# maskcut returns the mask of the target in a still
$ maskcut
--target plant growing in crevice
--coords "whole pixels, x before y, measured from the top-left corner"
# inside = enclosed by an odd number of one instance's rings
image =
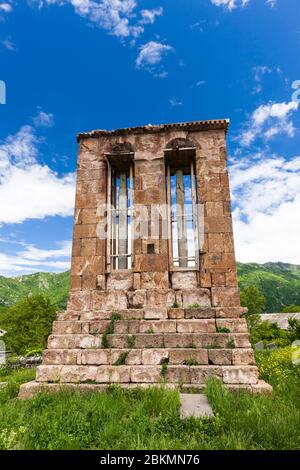
[[[133,348],[134,346],[135,340],[135,336],[133,335],[128,335],[127,338],[127,344],[129,348]]]
[[[187,358],[189,359],[185,359],[183,362],[184,365],[191,366],[198,366],[199,364],[200,363],[196,360],[192,358]]]
[[[108,336],[109,335],[114,333],[114,325],[115,321],[121,320],[121,315],[115,312],[113,312],[111,316],[111,318],[110,322],[102,335],[101,345],[103,349],[106,349],[110,347]]]
[[[187,308],[191,309],[200,308],[201,307],[200,304],[196,303],[193,303],[187,306],[189,307]]]
[[[235,343],[233,339],[229,340],[227,344],[227,348],[234,349],[235,347]]]
[[[164,380],[166,376],[168,370],[169,358],[163,358],[163,360],[162,358],[160,362],[161,368],[161,375]]]
[[[130,351],[124,351],[126,352],[122,352],[117,359],[114,364],[114,365],[118,366],[126,364],[125,363],[127,358]]]
[[[171,308],[180,308],[180,307],[179,303],[175,301],[171,306]]]
[[[217,333],[230,333],[230,329],[225,327],[217,327],[216,330]]]

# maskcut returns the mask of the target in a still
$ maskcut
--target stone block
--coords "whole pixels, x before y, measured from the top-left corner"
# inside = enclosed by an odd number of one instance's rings
[[[193,335],[191,334],[177,333],[176,335],[174,334],[165,334],[164,337],[164,344],[166,348],[188,348],[192,346],[193,344]]]
[[[210,291],[207,289],[197,288],[199,289],[188,289],[182,290],[183,308],[187,308],[191,305],[199,304],[198,305],[198,306],[203,307],[207,307],[211,306],[211,302]]]
[[[92,294],[92,305],[93,309],[98,309],[118,311],[118,310],[127,308],[127,297],[125,291],[93,291]]]
[[[223,203],[221,202],[207,202],[205,203],[206,215],[208,217],[221,217],[224,215],[223,208]]]
[[[132,366],[131,369],[131,382],[138,383],[158,383],[162,380],[161,373],[161,367],[157,366],[150,366],[146,365],[148,366]]]
[[[163,307],[167,308],[172,306],[174,304],[175,300],[175,296],[174,291],[170,290],[158,289],[154,289],[156,290],[147,290],[147,307]]]
[[[145,320],[141,320],[140,323],[140,333],[176,333],[176,321],[172,320],[161,320],[155,321]]]
[[[206,217],[205,220],[205,225],[204,227],[205,233],[211,234],[212,233],[232,233],[232,221],[231,217],[227,217],[223,216],[224,217]]]
[[[100,334],[104,333],[109,325],[110,324],[110,320],[108,319],[106,320],[99,320],[89,322],[89,332],[91,335]]]
[[[198,286],[197,275],[196,271],[186,271],[182,272],[178,271],[172,273],[172,288],[174,289],[181,290],[183,286],[187,286],[190,288],[197,288]]]
[[[180,308],[172,308],[168,309],[168,318],[171,319],[184,319],[185,312],[184,309]]]
[[[221,366],[215,366],[210,365],[206,366],[191,366],[190,369],[191,383],[194,384],[204,384],[207,379],[212,377],[222,379],[223,374]]]
[[[107,289],[116,290],[126,290],[124,291],[131,290],[133,287],[133,275],[130,273],[113,272],[108,275],[107,280]]]
[[[60,376],[63,365],[41,365],[37,367],[36,374],[36,378],[37,382],[57,382],[60,380],[61,374]]]
[[[61,349],[63,350],[45,350],[43,353],[43,365],[55,365],[72,364],[76,364],[77,362],[77,350],[67,350]]]
[[[65,334],[81,334],[82,332],[82,322],[78,321],[79,322],[73,321],[54,321],[53,324],[52,332],[54,335]]]
[[[133,273],[133,288],[134,290],[138,290],[141,289],[141,274],[139,273]]]
[[[142,351],[142,361],[143,365],[160,365],[162,361],[169,358],[169,351],[166,349],[145,349],[143,350]]]
[[[164,347],[164,335],[162,334],[138,334],[140,335],[136,335],[134,345],[134,347],[139,349],[148,348],[160,348]]]
[[[242,366],[244,367],[238,366],[222,366],[223,376],[223,382],[226,384],[257,384],[258,380],[258,372],[257,367],[253,366]]]
[[[68,306],[68,310],[75,311],[81,311],[79,312],[90,310],[91,308],[91,292],[85,291],[78,291],[74,292],[71,292],[69,295]]]
[[[233,349],[232,352],[232,363],[235,365],[254,365],[255,363],[253,351],[252,349]]]
[[[185,318],[188,319],[199,319],[214,318],[216,314],[215,309],[213,308],[202,307],[198,308],[189,308],[185,309]]]
[[[201,320],[178,320],[177,323],[177,332],[180,333],[212,333],[216,332],[215,320],[213,319],[203,319]]]
[[[213,273],[211,274],[212,278],[212,286],[216,287],[224,287],[226,283],[225,274],[226,273]]]
[[[87,350],[81,351],[80,358],[81,364],[84,365],[105,365],[110,363],[110,350],[108,349],[100,349],[96,350]]]
[[[210,349],[209,348],[208,353],[209,362],[214,365],[228,365],[232,364],[232,350],[230,349]]]
[[[146,302],[146,290],[135,290],[137,291],[129,292],[128,295],[128,300],[130,308],[142,308],[145,306]]]
[[[247,309],[243,307],[219,307],[214,309],[215,311],[216,318],[239,318],[246,313]]]
[[[168,312],[166,307],[161,307],[157,308],[153,307],[148,307],[144,308],[144,316],[145,320],[162,320],[167,318],[168,316]]]
[[[60,373],[60,381],[64,383],[77,383],[81,382],[94,381],[96,380],[97,368],[96,366],[89,366],[78,365],[74,366],[63,366]]]
[[[141,287],[143,289],[151,289],[155,288],[162,289],[168,289],[169,285],[169,281],[168,272],[142,272],[140,277]]]
[[[175,383],[179,384],[183,383],[187,384],[191,382],[190,370],[190,366],[180,365],[168,365],[165,376],[164,377],[165,381],[169,382],[170,383]]]
[[[213,306],[220,307],[239,307],[240,305],[240,301],[239,292],[237,288],[219,287],[214,287],[211,289],[212,293],[212,300]]]
[[[96,276],[96,287],[101,290],[104,290],[106,287],[106,279],[104,274],[101,274]]]
[[[226,328],[230,330],[230,332],[235,333],[247,333],[248,329],[246,321],[244,318],[232,319],[227,318],[229,319],[216,319],[216,324],[217,328]]]
[[[197,361],[199,365],[204,364],[208,364],[208,354],[206,349],[191,349],[193,348],[187,349],[182,348],[180,349],[169,350],[169,364],[184,364],[185,361],[194,360],[192,361]]]
[[[134,268],[136,272],[167,272],[168,268],[168,260],[167,255],[159,254],[135,254],[135,261]]]
[[[95,256],[96,254],[96,238],[85,238],[81,239],[81,256]]]

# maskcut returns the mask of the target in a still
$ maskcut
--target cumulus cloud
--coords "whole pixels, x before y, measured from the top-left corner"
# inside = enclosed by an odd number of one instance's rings
[[[4,13],[9,13],[13,10],[12,3],[10,2],[0,2],[0,14],[1,12]]]
[[[4,39],[0,41],[3,46],[7,49],[11,51],[15,51],[17,50],[15,45],[9,38],[5,38],[7,39]]]
[[[221,6],[230,11],[231,11],[239,7],[244,7],[249,4],[250,0],[211,0],[212,5]],[[278,0],[265,0],[265,3],[271,6],[272,7],[274,7],[277,1]]]
[[[266,139],[270,139],[279,134],[284,134],[289,137],[293,137],[295,133],[295,128],[290,118],[292,113],[298,110],[299,105],[295,100],[287,103],[283,102],[279,103],[273,103],[271,102],[266,105],[262,105],[255,109],[249,120],[245,125],[243,130],[239,138],[241,145],[248,146],[257,138],[262,137]]]
[[[19,247],[14,255],[7,253],[0,252],[0,257],[1,275],[11,276],[31,273],[41,271],[53,271],[58,272],[67,270],[70,266],[71,246],[71,241],[67,240],[65,241],[57,242],[57,248],[47,250],[39,248],[31,244],[21,243],[17,243]]]
[[[160,74],[164,74],[164,71],[160,70],[156,67],[159,66],[162,61],[163,57],[167,55],[170,52],[174,51],[174,48],[172,46],[155,41],[151,41],[141,46],[139,52],[138,56],[136,60],[136,64],[138,68],[143,68],[159,76],[163,76]]]
[[[68,4],[72,5],[76,14],[87,19],[92,23],[105,30],[109,33],[120,38],[126,38],[131,37],[136,38],[144,32],[144,25],[154,23],[157,16],[160,16],[164,13],[161,7],[150,10],[143,9],[138,12],[138,4],[136,0],[50,0],[31,0],[31,4],[36,4],[41,8],[45,5],[52,5],[63,6]]]
[[[237,260],[244,262],[254,261],[261,263],[272,261],[277,262],[300,263],[300,246],[299,242],[300,224],[300,196],[299,192],[300,182],[300,156],[296,156],[288,160],[278,155],[266,155],[262,153],[254,156],[241,158],[234,160],[230,167],[234,224]]]
[[[42,219],[48,216],[69,216],[73,214],[75,191],[75,175],[71,173],[60,176],[47,165],[38,162],[38,149],[39,139],[34,128],[28,125],[23,127],[14,135],[8,136],[0,145],[0,224],[15,223],[21,223],[28,219]]]
[[[249,0],[211,0],[212,4],[216,5],[217,6],[222,6],[229,10],[230,11],[238,7],[242,7],[246,6],[249,2]]]
[[[35,117],[34,116],[33,121],[36,127],[46,127],[44,128],[52,127],[54,124],[54,115],[51,113],[46,113],[42,111],[39,111]]]

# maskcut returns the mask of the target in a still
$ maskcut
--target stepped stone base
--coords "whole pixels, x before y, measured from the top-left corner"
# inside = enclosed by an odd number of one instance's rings
[[[44,351],[42,365],[38,366],[35,381],[21,386],[19,398],[27,398],[42,390],[55,392],[64,388],[86,391],[105,390],[111,383],[128,388],[158,386],[203,391],[206,380],[210,377],[218,377],[229,389],[244,389],[254,392],[268,392],[272,388],[259,379],[245,319],[241,317],[245,310],[240,307],[213,307],[204,305],[196,308],[175,308],[144,306],[137,309],[129,308],[116,311],[108,310],[69,310],[59,314],[53,325],[53,333],[48,340],[48,348]]]
[[[41,383],[36,381],[32,381],[22,385],[21,384],[19,396],[20,399],[28,399],[32,398],[37,394],[41,392],[56,393],[63,391],[68,391],[72,390],[86,393],[89,392],[103,392],[109,388],[109,384],[91,384],[77,383],[79,384],[69,383],[60,384],[54,383]],[[158,387],[168,389],[179,389],[187,393],[202,393],[205,389],[205,384],[183,384],[179,385],[174,383],[119,383],[118,386],[128,389],[141,389],[153,387]],[[225,387],[234,391],[244,390],[253,393],[272,393],[272,387],[261,379],[255,384],[225,384]]]

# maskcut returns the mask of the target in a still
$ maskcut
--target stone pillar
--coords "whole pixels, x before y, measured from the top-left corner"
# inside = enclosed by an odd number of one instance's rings
[[[229,184],[227,168],[225,132],[220,130],[213,133],[209,132],[203,136],[203,146],[196,151],[197,202],[204,205],[204,243],[203,252],[200,256],[200,282],[202,287],[211,287],[212,299],[213,306],[236,307],[240,306],[240,302],[238,288],[234,247]]]
[[[97,235],[97,225],[101,218],[101,205],[106,203],[107,169],[103,153],[101,154],[99,139],[90,138],[80,142],[79,150],[77,176],[75,209],[71,271],[71,292],[83,290],[96,289],[98,275],[103,275],[105,271],[105,240],[100,240]]]
[[[142,207],[149,222],[147,227],[142,221],[143,227],[147,229],[147,234],[143,233],[134,241],[134,265],[135,279],[140,278],[139,284],[142,289],[161,288],[169,288],[168,271],[168,263],[167,240],[161,238],[162,230],[162,221],[160,216],[159,226],[156,234],[153,237],[153,222],[151,219],[151,206],[160,205],[165,206],[166,202],[165,177],[165,169],[163,158],[149,161],[139,160],[135,160],[135,207],[137,212],[139,212],[139,206]],[[163,152],[163,146],[160,151]]]

